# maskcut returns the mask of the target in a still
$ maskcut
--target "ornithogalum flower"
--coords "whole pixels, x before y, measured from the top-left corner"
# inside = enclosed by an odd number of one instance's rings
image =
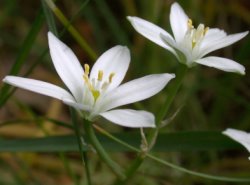
[[[174,3],[171,7],[170,17],[170,21],[171,27],[174,37],[171,36],[168,32],[163,29],[152,23],[137,17],[128,16],[128,19],[131,23],[135,30],[150,40],[173,53],[178,60],[182,63],[190,67],[194,66],[196,64],[200,64],[219,69],[224,71],[245,74],[245,67],[232,60],[224,58],[212,56],[208,57],[204,57],[209,53],[216,50],[227,46],[232,44],[246,36],[248,33],[248,31],[240,33],[228,35],[222,30],[215,28],[210,29],[202,24],[200,24],[196,29],[193,25],[192,20],[188,18],[188,17],[178,3]]]
[[[248,151],[249,153],[250,151],[250,133],[249,133],[242,131],[234,129],[229,128],[222,132],[224,135],[226,135],[232,139],[238,142],[244,146]],[[249,159],[250,161],[250,156]]]
[[[146,76],[120,85],[126,74],[130,61],[130,53],[127,47],[121,46],[116,46],[103,53],[96,62],[91,71],[88,64],[85,64],[83,69],[81,66],[77,58],[70,48],[63,43],[51,33],[49,31],[48,37],[50,53],[55,69],[62,80],[69,90],[69,91],[55,85],[46,82],[14,76],[6,76],[3,81],[9,84],[61,100],[66,104],[73,107],[79,111],[83,117],[91,121],[92,121],[100,117],[102,117],[116,124],[131,127],[153,127],[155,126],[153,114],[145,111],[140,111],[128,109],[119,109],[113,110],[114,108],[149,98],[162,90],[171,79],[176,76],[173,74],[155,74]]]

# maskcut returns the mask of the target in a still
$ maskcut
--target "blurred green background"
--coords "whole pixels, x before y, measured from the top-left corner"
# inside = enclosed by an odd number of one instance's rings
[[[175,1],[165,0],[105,0],[75,0],[71,1],[63,0],[57,0],[56,5],[85,39],[98,55],[115,45],[127,45],[131,51],[132,59],[125,81],[131,80],[152,73],[177,73],[178,63],[173,55],[169,52],[151,42],[137,33],[126,19],[127,15],[134,15],[149,20],[170,32],[169,15],[170,6]],[[250,37],[248,36],[233,45],[215,52],[212,54],[235,60],[246,67],[246,76],[241,76],[236,74],[223,72],[212,68],[200,66],[190,69],[168,115],[172,115],[181,107],[180,111],[171,124],[161,130],[163,132],[190,131],[221,131],[229,127],[250,131]],[[63,85],[53,67],[48,51],[47,34],[49,24],[45,16],[42,1],[22,0],[0,0],[0,80],[11,72],[16,75],[21,76],[27,75],[32,78],[50,82],[59,85]],[[43,116],[70,123],[70,116],[68,108],[59,101],[41,95],[18,89],[10,97],[4,98],[0,96],[2,100],[0,111],[0,138],[15,138],[38,137],[49,135],[59,135],[72,134],[71,130],[41,119],[34,121],[36,119]],[[74,184],[74,178],[79,179],[84,183],[85,179],[81,178],[83,167],[78,153],[72,152],[64,155],[47,153],[7,153],[0,153],[0,185],[25,184],[67,185]],[[207,26],[223,29],[228,33],[236,33],[249,30],[250,20],[250,1],[246,0],[184,0],[178,1],[192,20],[195,27],[201,22]],[[245,177],[250,174],[250,162],[246,159],[249,155],[242,147],[242,150],[207,151],[156,153],[157,156],[189,169],[217,175]],[[150,160],[145,160],[138,173],[131,181],[131,185],[224,185],[237,183],[218,182],[204,179],[185,174],[161,165]],[[90,58],[77,42],[56,17],[54,17],[56,27],[60,35],[61,40],[73,49],[82,64],[88,63],[92,65],[94,61]],[[99,160],[97,156],[92,154],[90,158],[91,170],[95,184],[109,185],[115,177],[106,166]],[[156,114],[167,93],[163,92],[139,104],[130,105],[134,108],[142,108]],[[132,153],[113,153],[115,160],[124,166],[136,156]],[[131,131],[111,124],[105,124],[100,125],[110,132]],[[63,164],[63,157],[68,162],[70,170]],[[11,124],[6,123],[13,120]],[[4,86],[0,83],[0,88]]]

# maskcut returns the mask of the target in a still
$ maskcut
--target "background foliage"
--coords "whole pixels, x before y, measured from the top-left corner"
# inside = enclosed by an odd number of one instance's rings
[[[152,73],[160,73],[164,72],[175,73],[178,67],[178,63],[173,55],[136,33],[126,19],[126,15],[135,15],[153,22],[170,31],[169,18],[170,5],[174,1],[162,0],[139,1],[127,0],[116,1],[112,0],[77,0],[71,1],[59,0],[55,3],[80,34],[99,55],[116,44],[126,45],[131,49],[132,61],[125,80],[129,80]],[[249,60],[250,42],[250,36],[229,47],[216,51],[216,55],[234,59],[246,67],[246,76],[241,76],[236,74],[223,72],[215,69],[199,66],[190,70],[171,108],[168,117],[180,109],[178,115],[168,126],[161,130],[162,133],[196,131],[221,131],[228,127],[250,131],[250,64]],[[53,67],[48,52],[47,34],[49,27],[55,26],[62,40],[73,49],[83,65],[85,63],[93,64],[93,57],[87,55],[79,43],[66,29],[42,1],[20,0],[0,0],[0,79],[9,74],[24,76],[63,85]],[[19,89],[12,94],[10,89],[1,82],[0,101],[0,143],[6,139],[35,138],[50,136],[61,136],[73,134],[70,121],[70,116],[68,108],[57,100]],[[0,184],[6,185],[19,184],[41,184],[52,185],[57,184],[68,185],[86,181],[83,175],[84,168],[81,162],[79,153],[74,149],[67,153],[57,152],[29,152],[19,149],[18,152],[0,152]],[[247,160],[248,154],[243,148],[233,143],[227,149],[212,148],[202,149],[189,149],[181,145],[167,152],[168,148],[164,148],[164,144],[170,147],[166,133],[159,141],[161,149],[154,151],[156,156],[184,167],[209,174],[243,177],[249,176],[250,164]],[[210,27],[217,27],[225,30],[229,33],[241,32],[249,29],[250,21],[250,3],[246,0],[192,0],[186,1],[178,1],[193,20],[195,27],[201,22]],[[159,184],[169,185],[174,184],[215,185],[234,184],[231,183],[207,180],[186,174],[159,164],[151,160],[145,160],[138,173],[132,180],[132,184],[154,185]],[[90,165],[94,183],[99,184],[109,184],[115,177],[94,153],[89,153]],[[166,95],[164,91],[154,97],[139,104],[131,105],[138,109],[143,108],[156,114]],[[98,124],[109,132],[139,135],[139,131],[119,127],[105,122]],[[135,152],[113,152],[113,158],[125,167],[135,156]],[[191,142],[206,146],[198,136]],[[130,141],[138,146],[138,138]],[[115,149],[122,151],[116,144]],[[173,140],[173,146],[179,143]],[[10,149],[4,149],[0,151],[10,151]],[[54,138],[47,143],[53,143]],[[67,123],[66,127],[60,122]],[[65,147],[72,147],[71,143]],[[127,134],[123,137],[126,141]],[[49,21],[55,20],[55,24]],[[6,146],[12,146],[9,142]]]

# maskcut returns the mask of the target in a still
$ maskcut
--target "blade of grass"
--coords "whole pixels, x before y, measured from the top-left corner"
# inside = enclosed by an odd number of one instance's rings
[[[36,117],[38,118],[30,119],[18,119],[6,121],[0,122],[0,127],[1,127],[14,124],[25,124],[32,123],[40,121],[48,121],[55,124],[59,126],[62,126],[66,128],[73,129],[72,125],[71,125],[67,123],[61,122],[63,121],[57,121],[59,120],[43,117]]]
[[[44,50],[38,58],[30,67],[24,75],[24,77],[27,77],[33,70],[43,59],[47,54],[49,50],[48,48]],[[14,92],[15,92],[16,88],[13,88],[6,92],[6,95],[0,93],[1,94],[0,101],[0,107],[4,105],[4,104],[11,96]],[[79,10],[79,12],[78,12],[74,15],[70,21],[70,23],[73,22],[74,18],[76,18],[77,15],[79,15],[79,13],[86,4],[89,1],[85,1],[87,2],[83,3]],[[65,27],[59,34],[59,35],[63,35],[66,29]],[[55,27],[56,26],[51,26],[51,29],[54,29]],[[54,21],[49,21],[51,25]],[[9,87],[11,86],[7,85],[6,84],[7,88],[11,88]],[[47,18],[52,18],[49,16],[47,16]],[[56,30],[55,33],[57,32]]]
[[[100,21],[97,16],[94,10],[93,6],[90,5],[86,7],[83,13],[84,16],[89,23],[93,29],[93,34],[96,39],[95,40],[97,46],[99,51],[104,51],[107,47],[106,43],[107,41],[106,37],[104,35],[103,37],[102,27]],[[78,0],[80,1],[82,0]]]
[[[112,13],[107,4],[104,0],[94,0],[96,3],[99,9],[106,21],[110,30],[118,42],[125,45],[130,45],[129,40],[126,34],[120,26],[114,15]]]
[[[199,131],[191,131],[189,132],[163,133],[159,134],[159,137],[155,146],[152,151],[157,152],[185,151],[187,152],[213,150],[240,149],[244,148],[239,144],[218,132],[214,131],[205,132]],[[79,151],[79,146],[77,143],[77,138],[71,134],[66,136],[52,136],[41,138],[12,139],[0,139],[0,152],[30,151],[45,152],[54,152],[61,151],[65,152],[72,151]],[[114,136],[132,146],[136,148],[136,147],[140,146],[140,141],[141,139],[139,133],[115,133]],[[105,137],[98,135],[98,139],[102,141],[105,149],[110,152],[119,152],[134,151],[132,150],[120,145],[113,141]],[[81,145],[82,151],[86,151],[89,149],[86,145]]]
[[[9,73],[11,75],[15,75],[19,72],[29,53],[38,34],[44,22],[44,18],[42,10],[40,9],[36,18],[33,23],[31,28],[24,41],[23,42],[22,46],[21,46],[16,60]],[[8,98],[7,99],[10,88],[10,86],[6,84],[4,84],[0,92],[1,96],[0,97],[0,107],[2,107]]]
[[[60,21],[71,34],[73,37],[78,43],[86,53],[87,53],[91,60],[95,61],[97,58],[97,56],[93,49],[92,49],[86,41],[80,34],[71,24],[71,23],[64,15],[60,9],[56,6],[52,0],[44,0],[47,4],[49,7]]]
[[[51,11],[48,7],[46,3],[42,0],[41,1],[42,5],[45,17],[46,17],[47,24],[49,28],[50,31],[54,33],[54,35],[58,36],[57,37],[59,36],[58,33],[56,26],[54,17]]]

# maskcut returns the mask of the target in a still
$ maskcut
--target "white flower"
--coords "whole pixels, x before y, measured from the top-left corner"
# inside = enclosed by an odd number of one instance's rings
[[[216,50],[227,46],[232,44],[246,36],[248,33],[248,31],[236,34],[227,35],[225,31],[215,28],[210,29],[201,24],[196,28],[192,25],[192,20],[188,18],[188,17],[178,3],[174,3],[171,7],[170,18],[170,22],[174,38],[167,32],[161,28],[147,21],[137,17],[128,16],[128,19],[131,23],[135,30],[150,40],[162,47],[168,50],[176,56],[179,62],[183,63],[189,67],[191,67],[198,63],[204,65],[211,67],[217,68],[224,71],[245,74],[245,67],[232,60],[224,58],[218,57],[213,56],[204,58],[204,56],[211,52]]]
[[[229,136],[229,137],[243,145],[250,153],[250,133],[249,133],[242,131],[234,129],[229,128],[222,132],[223,134]],[[250,161],[250,156],[249,159]]]
[[[170,80],[176,76],[173,74],[159,74],[149,75],[120,85],[126,74],[130,61],[130,53],[127,47],[120,46],[116,46],[103,53],[93,66],[91,73],[89,67],[86,63],[83,69],[73,51],[53,35],[50,31],[48,35],[50,54],[55,68],[58,74],[66,86],[68,87],[69,91],[55,85],[46,82],[30,79],[12,76],[5,77],[3,81],[6,83],[58,99],[80,111],[85,118],[92,121],[100,116],[119,125],[130,127],[153,127],[155,126],[153,114],[145,111],[139,111],[127,109],[110,110],[113,108],[146,99],[154,95],[163,89]]]

